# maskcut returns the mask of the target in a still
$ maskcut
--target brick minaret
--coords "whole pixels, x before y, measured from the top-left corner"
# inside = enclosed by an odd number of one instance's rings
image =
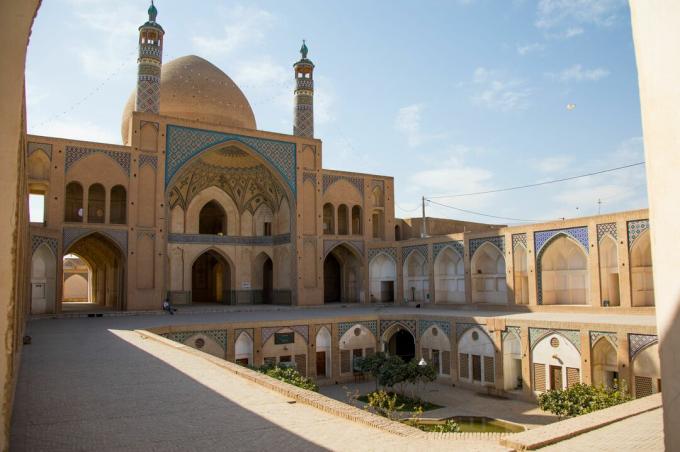
[[[310,137],[314,137],[313,94],[313,76],[314,64],[307,57],[308,49],[304,40],[300,51],[301,55],[301,59],[293,65],[294,69],[296,82],[295,93],[294,127],[293,133],[295,136]]]
[[[139,46],[137,92],[136,97],[135,111],[142,112],[159,113],[160,105],[160,86],[162,55],[162,50],[164,31],[162,27],[156,22],[157,10],[152,1],[151,5],[148,10],[149,19],[146,23],[139,27]]]

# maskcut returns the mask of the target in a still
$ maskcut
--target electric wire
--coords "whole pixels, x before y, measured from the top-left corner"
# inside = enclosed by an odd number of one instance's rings
[[[453,206],[437,202],[427,198],[425,199],[428,203],[470,214],[492,218],[506,220],[535,223],[542,222],[550,222],[556,220],[547,220],[543,219],[539,220],[533,219],[524,219],[509,217],[500,216],[478,212],[460,208]]]

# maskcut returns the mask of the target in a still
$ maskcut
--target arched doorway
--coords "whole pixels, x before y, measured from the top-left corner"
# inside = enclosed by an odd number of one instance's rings
[[[465,289],[464,264],[463,259],[460,254],[451,247],[446,247],[440,252],[435,260],[434,270],[435,272],[435,303],[445,303],[450,302],[461,303],[465,303]]]
[[[385,344],[385,351],[390,355],[399,357],[405,362],[409,362],[415,358],[415,339],[411,332],[400,325],[396,325],[394,329],[388,337]],[[390,334],[389,330],[385,333]]]
[[[546,335],[535,344],[531,352],[533,380],[532,390],[536,392],[541,392],[553,389],[565,389],[581,382],[581,356],[579,351],[571,341],[561,334],[552,332]]]
[[[370,289],[371,302],[390,302],[394,301],[395,292],[396,270],[396,264],[392,258],[384,253],[381,253],[372,259],[369,267]]]
[[[273,264],[272,260],[267,253],[261,252],[254,260],[252,266],[252,287],[254,298],[253,303],[272,304],[274,303],[273,285],[274,274],[273,276]]]
[[[539,254],[542,297],[542,305],[584,305],[589,303],[588,291],[589,285],[587,256],[582,246],[570,237],[560,234],[546,244]]]
[[[34,252],[32,257],[31,276],[31,314],[41,314],[54,312],[55,306],[56,276],[56,258],[51,250],[47,245],[43,243]]]
[[[599,245],[600,280],[601,288],[601,298],[603,306],[620,306],[619,283],[618,260],[617,244],[613,237],[607,234],[600,240]]]
[[[652,262],[650,236],[649,230],[646,230],[632,243],[630,254],[630,263],[631,281],[632,303],[633,306],[654,306],[654,294],[652,270]]]
[[[593,347],[591,356],[592,368],[592,383],[597,386],[602,385],[610,388],[618,378],[618,362],[616,349],[608,339],[601,337]]]
[[[403,266],[403,285],[404,297],[407,301],[418,302],[424,301],[429,291],[429,282],[426,258],[418,251],[413,251],[408,256]]]
[[[253,363],[253,341],[251,337],[247,332],[243,331],[239,335],[235,343],[235,363],[245,366],[252,365]]]
[[[504,387],[506,391],[521,389],[523,385],[522,378],[522,361],[521,342],[519,337],[515,332],[509,331],[503,340],[503,365]]]
[[[362,324],[355,324],[346,331],[341,337],[338,344],[340,353],[340,374],[347,374],[353,371],[356,358],[372,356],[375,352],[377,341],[372,331]]]
[[[463,333],[458,342],[459,379],[473,384],[490,385],[494,384],[495,380],[495,348],[488,334],[479,327],[472,327]]]
[[[426,330],[421,336],[420,340],[421,356],[426,362],[434,367],[438,375],[450,375],[451,357],[451,347],[449,337],[440,327],[433,325]]]
[[[220,254],[213,250],[208,250],[196,259],[192,267],[192,303],[216,303],[227,304],[230,302],[231,278],[231,270],[228,262]]]
[[[505,275],[505,262],[503,254],[498,248],[489,242],[484,242],[475,252],[471,259],[472,285],[472,302],[479,303],[507,304],[507,287]]]
[[[324,261],[324,303],[342,302],[345,303],[356,303],[361,301],[362,297],[362,276],[363,274],[361,260],[355,251],[345,244],[340,244],[328,253]]]
[[[78,240],[67,249],[63,259],[63,267],[62,277],[63,285],[61,306],[63,311],[84,310],[99,310],[103,309],[120,310],[125,309],[125,272],[126,268],[125,255],[114,241],[100,233],[93,233]],[[87,277],[87,296],[84,296],[83,280]]]
[[[639,351],[634,355],[632,363],[633,381],[632,391],[636,398],[644,397],[661,391],[661,378],[659,354],[659,342],[654,342]]]
[[[331,377],[331,337],[330,333],[326,327],[321,327],[316,336],[315,344],[316,350],[316,378],[327,378]]]
[[[226,234],[227,216],[222,207],[215,201],[208,201],[201,209],[199,215],[199,234]]]

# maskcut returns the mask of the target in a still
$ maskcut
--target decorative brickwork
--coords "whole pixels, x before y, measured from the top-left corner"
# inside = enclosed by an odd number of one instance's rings
[[[202,334],[210,337],[216,341],[220,345],[222,349],[226,351],[227,347],[227,330],[217,329],[219,330],[205,330],[189,331],[165,333],[160,335],[166,338],[182,344],[186,343],[186,340],[196,335]]]
[[[464,333],[471,328],[479,328],[491,341],[491,338],[487,330],[485,325],[472,323],[456,323],[456,337],[458,341]]]
[[[113,240],[120,248],[124,255],[127,255],[128,241],[128,234],[126,230],[97,228],[69,228],[65,227],[63,230],[62,249],[65,253],[69,247],[79,239],[87,235],[94,233],[99,233]]]
[[[243,333],[244,333],[249,336],[252,341],[254,342],[254,332],[253,328],[247,328],[243,329],[235,329],[234,334],[234,338],[237,339]]]
[[[52,157],[52,145],[50,144],[39,143],[33,142],[29,142],[27,146],[27,155],[29,156],[36,151],[40,150],[44,151],[47,156],[51,161]]]
[[[488,237],[473,239],[469,240],[469,253],[471,259],[479,247],[485,243],[489,242],[495,246],[500,250],[501,254],[504,254],[505,249],[504,238],[503,236],[497,236],[493,237]]]
[[[378,335],[378,324],[377,320],[372,320],[370,321],[344,322],[338,323],[338,340],[351,328],[357,325],[363,326],[371,332],[376,339]]]
[[[309,338],[309,329],[308,325],[295,325],[293,326],[262,327],[261,331],[261,335],[262,345],[266,343],[269,338],[277,332],[283,329],[289,329],[301,335],[308,344]]]
[[[607,234],[611,236],[612,238],[617,239],[617,230],[616,223],[606,223],[602,224],[597,224],[597,239],[599,243],[603,237]]]
[[[303,182],[310,181],[316,186],[317,182],[317,176],[315,172],[310,172],[306,171],[304,172],[303,173]]]
[[[363,178],[343,175],[336,174],[332,174],[324,173],[322,177],[323,185],[323,192],[325,193],[331,185],[337,182],[342,180],[346,181],[355,187],[361,193],[362,197],[364,193],[364,183]]]
[[[600,338],[604,337],[608,339],[616,349],[618,342],[617,334],[615,332],[589,331],[591,348],[592,348]]]
[[[58,255],[57,251],[58,247],[58,243],[57,239],[41,236],[31,236],[32,248],[32,253],[34,253],[39,246],[45,243],[50,249],[56,258]]]
[[[428,254],[427,245],[416,245],[412,246],[406,246],[401,248],[402,262],[405,262],[409,255],[413,252],[417,252],[421,254],[425,260],[425,262],[429,262]]]
[[[363,256],[364,252],[364,242],[357,240],[349,240],[351,241],[343,240],[324,240],[324,256],[326,256],[337,246],[341,244],[349,244],[351,248],[355,249],[359,254]]]
[[[461,241],[451,241],[447,242],[435,243],[433,246],[433,259],[436,260],[438,254],[442,251],[447,247],[453,248],[459,255],[462,259],[464,256],[464,243]]]
[[[145,165],[149,165],[150,166],[155,170],[157,169],[157,160],[158,160],[156,156],[154,156],[146,154],[140,154],[139,156],[138,165],[139,163],[139,168],[141,168]]]
[[[373,260],[373,258],[382,253],[387,255],[391,257],[396,263],[397,257],[396,248],[385,247],[383,248],[372,248],[368,249],[368,258],[369,262]]]
[[[380,327],[381,335],[384,335],[387,330],[394,325],[397,324],[408,330],[412,334],[415,339],[416,335],[416,320],[380,320]]]
[[[635,239],[648,229],[649,229],[649,219],[642,220],[630,221],[627,223],[628,241],[629,248],[632,248]]]
[[[516,246],[521,245],[522,245],[526,248],[528,248],[527,241],[527,234],[525,233],[522,233],[518,234],[513,234],[512,237],[512,242],[513,250]]]
[[[418,325],[419,333],[421,337],[425,332],[428,329],[432,326],[435,326],[441,331],[450,339],[451,337],[451,326],[450,322],[442,320],[419,320]]]
[[[119,165],[126,175],[129,177],[130,173],[130,164],[131,160],[129,152],[108,150],[106,149],[90,148],[75,146],[65,146],[65,173],[67,173],[73,165],[82,159],[95,154],[103,154],[110,158]]]
[[[634,376],[635,392],[635,397],[640,398],[648,396],[653,394],[653,383],[652,378],[643,376],[638,376]]]
[[[542,328],[529,328],[530,349],[533,349],[538,342],[548,335],[555,333],[562,335],[573,344],[580,353],[581,351],[580,331],[576,330],[550,329]]]
[[[580,383],[580,370],[577,368],[567,367],[566,370],[567,388],[569,388],[579,383]]]
[[[629,344],[629,355],[631,363],[635,357],[641,350],[654,343],[658,342],[658,335],[628,334]]]
[[[484,372],[484,381],[488,383],[494,383],[495,379],[494,358],[487,356],[483,356]]]
[[[511,333],[515,333],[517,337],[521,339],[521,327],[515,326],[507,326],[505,331],[502,332],[502,340],[505,340],[507,336]]]
[[[222,236],[210,234],[182,234],[172,233],[168,235],[168,243],[205,244],[224,244],[245,246],[258,245],[277,245],[290,243],[291,237],[289,233],[272,236],[232,236],[224,235]]]

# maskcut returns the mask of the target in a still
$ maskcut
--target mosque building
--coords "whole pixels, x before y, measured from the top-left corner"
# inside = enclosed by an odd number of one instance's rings
[[[512,227],[430,218],[396,219],[393,177],[323,169],[323,144],[314,134],[314,66],[304,41],[291,75],[295,78],[293,125],[290,135],[259,130],[248,99],[228,75],[201,57],[190,55],[162,63],[164,32],[153,5],[148,9],[148,21],[139,27],[138,81],[122,113],[122,145],[29,135],[25,143],[30,194],[44,197],[44,221],[30,223],[30,314],[39,315],[81,312],[158,310],[167,296],[174,305],[259,304],[310,306],[332,303],[422,306],[418,314],[408,318],[391,315],[360,319],[339,318],[325,325],[304,320],[291,325],[230,325],[223,332],[159,330],[163,334],[227,359],[248,364],[294,360],[306,375],[336,381],[352,377],[352,359],[383,349],[407,357],[422,357],[435,364],[442,379],[470,386],[485,386],[492,390],[528,394],[582,382],[607,384],[624,377],[638,397],[661,390],[656,329],[648,212],[641,210]],[[276,336],[285,333],[301,346],[294,355],[277,344]]]

